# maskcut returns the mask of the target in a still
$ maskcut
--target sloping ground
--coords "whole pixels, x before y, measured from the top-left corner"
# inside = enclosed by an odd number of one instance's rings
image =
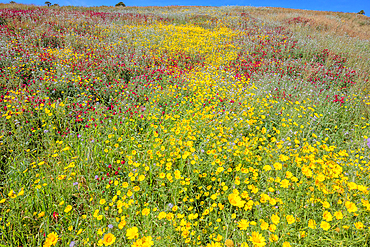
[[[297,12],[297,17],[289,10],[259,8],[225,7],[71,8],[52,8],[18,5],[1,5],[0,10],[0,170],[0,216],[1,244],[8,246],[239,246],[365,246],[369,244],[370,213],[370,126],[366,86],[369,81],[367,40],[337,35],[326,28],[318,29]]]
[[[364,15],[353,13],[318,11],[302,10],[296,9],[276,8],[270,7],[272,8],[254,8],[251,12],[252,16],[264,18],[288,24],[288,26],[300,24],[303,25],[308,25],[318,32],[330,32],[336,35],[353,37],[370,40],[370,18]]]

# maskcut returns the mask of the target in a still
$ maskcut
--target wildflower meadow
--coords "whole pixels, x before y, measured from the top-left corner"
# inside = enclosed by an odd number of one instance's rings
[[[243,247],[284,246],[370,246],[370,98],[370,17],[355,14],[246,7],[44,7],[16,4],[0,4],[0,246],[124,246],[139,247],[162,246]]]

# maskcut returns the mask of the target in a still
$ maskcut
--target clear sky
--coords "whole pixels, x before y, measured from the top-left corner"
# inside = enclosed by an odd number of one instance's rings
[[[269,0],[216,0],[218,1],[210,0],[49,0],[52,4],[57,3],[62,6],[66,5],[83,6],[102,6],[100,5],[113,6],[120,1],[124,2],[127,6],[158,6],[181,5],[214,6],[233,6],[231,5],[262,7],[260,6],[271,7],[279,7],[300,9],[328,11],[351,12],[359,12],[360,10],[364,10],[366,15],[370,17],[370,0],[295,0],[281,0],[277,1]],[[15,2],[19,3],[40,5],[44,5],[46,0],[14,0]],[[5,3],[9,2],[11,0],[0,0],[0,2]]]

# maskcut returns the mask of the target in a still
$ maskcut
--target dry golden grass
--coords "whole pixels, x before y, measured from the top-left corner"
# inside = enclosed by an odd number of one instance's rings
[[[295,9],[281,8],[270,7],[266,8],[251,8],[251,15],[260,18],[266,18],[274,21],[278,21],[289,26],[299,24],[292,21],[295,18],[299,17],[309,21],[305,25],[311,26],[315,31],[330,32],[340,35],[370,40],[370,17],[354,13],[333,12],[325,11],[316,11]]]

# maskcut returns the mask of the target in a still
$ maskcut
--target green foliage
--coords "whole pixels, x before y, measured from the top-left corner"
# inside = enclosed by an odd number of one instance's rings
[[[122,2],[117,3],[115,6],[118,7],[125,7],[126,5]]]
[[[362,10],[357,13],[358,14],[365,15],[365,11],[363,10]]]

